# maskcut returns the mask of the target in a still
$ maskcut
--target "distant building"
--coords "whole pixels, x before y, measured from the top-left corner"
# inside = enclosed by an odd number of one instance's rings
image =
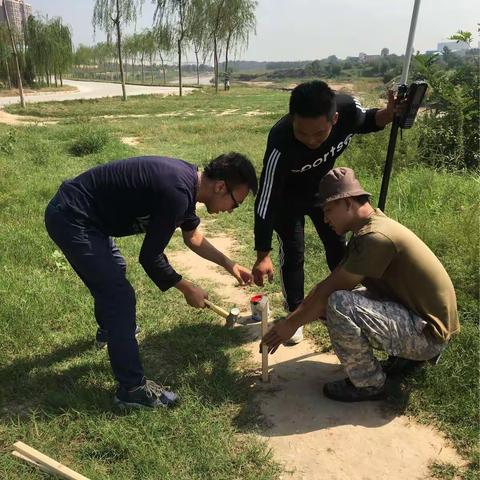
[[[450,51],[455,52],[462,52],[467,50],[471,47],[465,42],[450,41],[446,41],[444,42],[439,42],[437,45],[437,51],[442,52],[446,46]]]
[[[376,60],[380,58],[380,55],[367,55],[366,53],[362,52],[360,52],[358,58],[361,64],[362,63],[368,63]]]
[[[9,20],[11,27],[19,32],[23,32],[23,26],[26,22],[29,16],[32,15],[32,6],[28,4],[23,0],[0,0],[0,23],[6,23],[5,15],[3,7],[3,3],[5,3],[6,8]]]

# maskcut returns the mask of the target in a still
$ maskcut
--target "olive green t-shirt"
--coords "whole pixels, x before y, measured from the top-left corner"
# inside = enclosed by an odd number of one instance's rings
[[[447,341],[453,333],[458,333],[460,329],[454,287],[444,267],[428,246],[406,227],[391,219],[377,208],[368,221],[352,238],[348,245],[346,254],[341,264],[346,271],[366,277],[361,282],[378,297],[395,301],[407,307],[429,323],[435,336],[442,341]]]

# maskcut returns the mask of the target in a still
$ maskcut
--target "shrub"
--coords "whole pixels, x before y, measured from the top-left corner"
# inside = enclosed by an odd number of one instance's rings
[[[98,153],[103,150],[109,139],[107,130],[97,127],[87,126],[82,128],[78,137],[69,148],[69,152],[73,155],[79,157],[96,153]]]

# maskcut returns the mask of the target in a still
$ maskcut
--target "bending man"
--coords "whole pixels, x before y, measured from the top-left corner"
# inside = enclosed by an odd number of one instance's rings
[[[252,278],[249,271],[228,258],[209,243],[198,228],[200,221],[195,212],[196,202],[205,203],[208,213],[231,212],[241,204],[250,191],[255,195],[257,188],[257,180],[253,164],[245,157],[237,152],[220,156],[209,163],[202,172],[197,171],[197,167],[181,160],[162,157],[140,157],[108,163],[91,169],[71,180],[64,182],[47,207],[45,217],[47,231],[94,297],[95,315],[100,333],[108,333],[108,352],[113,373],[118,383],[115,399],[115,403],[123,407],[153,407],[174,405],[177,400],[176,394],[162,388],[150,380],[145,379],[136,338],[136,303],[134,290],[126,277],[126,264],[112,237],[146,233],[138,259],[148,275],[163,292],[174,286],[182,292],[188,304],[196,308],[204,308],[207,292],[184,279],[172,268],[164,254],[164,250],[177,227],[181,227],[184,243],[197,254],[223,267],[241,283],[250,283]]]

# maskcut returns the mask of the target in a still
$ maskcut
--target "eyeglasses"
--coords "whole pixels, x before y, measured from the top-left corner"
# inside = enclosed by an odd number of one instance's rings
[[[229,186],[229,185],[225,183],[226,187],[227,190],[232,200],[234,206],[232,207],[235,209],[239,207],[240,205],[240,204],[236,199],[233,194],[232,190]]]

